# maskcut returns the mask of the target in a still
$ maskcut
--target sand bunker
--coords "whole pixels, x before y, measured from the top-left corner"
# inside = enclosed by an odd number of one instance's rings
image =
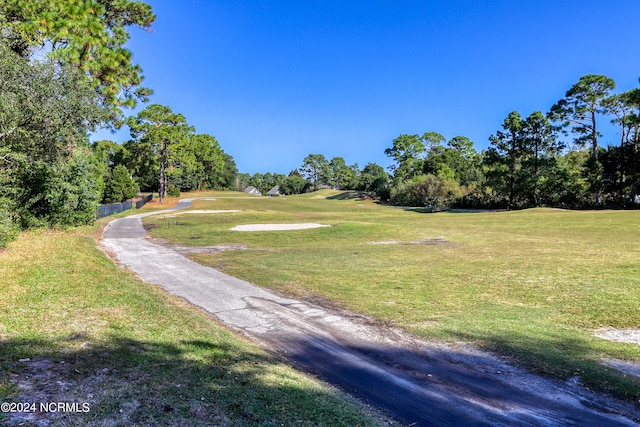
[[[322,227],[326,227],[329,225],[314,223],[293,223],[291,224],[253,224],[239,225],[232,228],[229,230],[236,231],[277,231],[296,230],[316,228]]]

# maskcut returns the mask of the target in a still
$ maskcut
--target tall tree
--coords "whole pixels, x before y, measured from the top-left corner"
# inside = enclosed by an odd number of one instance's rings
[[[10,146],[12,150],[27,153],[32,157],[53,162],[69,152],[73,147],[87,142],[86,133],[95,129],[109,117],[99,103],[95,93],[79,73],[71,67],[53,67],[48,64],[34,63],[19,57],[8,50],[0,43],[0,140],[5,148]]]
[[[540,170],[545,166],[548,166],[560,153],[561,147],[556,138],[556,132],[546,116],[541,111],[535,111],[527,117],[522,126],[522,142],[523,168],[527,170],[524,175],[528,185],[531,199],[534,206],[540,206],[540,201],[541,181],[545,181]]]
[[[635,206],[638,202],[637,192],[638,170],[638,151],[640,143],[640,87],[618,95],[611,96],[606,102],[606,107],[616,117],[611,121],[619,125],[621,141],[620,148],[621,153],[620,160],[620,173],[624,181],[624,174],[630,175],[630,197],[632,205]]]
[[[422,135],[421,139],[424,145],[428,153],[435,147],[444,145],[446,140],[444,136],[436,132],[426,132]]]
[[[198,190],[215,188],[218,184],[220,177],[224,172],[225,162],[222,149],[215,137],[207,134],[190,134],[188,138],[182,143],[176,146],[176,154],[182,165],[190,167],[182,171],[183,175],[183,180],[191,183],[190,186],[181,187],[182,190]]]
[[[186,141],[194,129],[187,124],[185,117],[181,114],[174,113],[169,107],[157,104],[152,104],[128,120],[132,138],[138,142],[144,149],[152,154],[158,163],[159,171],[159,195],[161,204],[167,193],[167,171],[172,153],[170,149],[172,146]]]
[[[501,163],[506,166],[507,171],[508,191],[508,208],[514,207],[516,195],[516,176],[520,166],[522,150],[522,131],[524,123],[520,115],[517,111],[512,111],[505,119],[502,126],[503,131],[498,131],[490,137],[491,146],[488,151],[487,156],[493,163]]]
[[[311,182],[314,187],[314,191],[318,189],[318,184],[322,182],[326,182],[329,175],[330,168],[329,163],[325,156],[321,154],[310,154],[303,160],[303,164],[300,170],[304,173]]]
[[[221,175],[217,181],[217,185],[212,188],[221,189],[226,189],[230,190],[241,191],[238,178],[238,170],[235,161],[232,156],[225,152],[223,152],[224,167]]]
[[[394,174],[394,178],[399,181],[407,180],[421,173],[423,161],[422,157],[425,151],[425,145],[420,136],[416,134],[412,135],[402,134],[393,140],[392,147],[385,150],[385,155],[392,159],[397,163],[390,168]]]
[[[91,147],[94,153],[110,168],[112,168],[120,164],[124,164],[128,154],[126,148],[122,145],[110,140],[100,140],[91,144]]]
[[[143,78],[140,66],[132,63],[132,53],[123,46],[129,38],[128,27],[134,25],[147,30],[155,19],[151,6],[140,1],[120,0],[86,0],[80,1],[58,0],[4,0],[0,5],[0,35],[10,46],[13,51],[24,57],[30,57],[44,53],[52,60],[60,64],[67,64],[79,69],[89,77],[93,87],[101,94],[106,104],[114,107],[123,106],[132,107],[137,100],[145,100],[151,91],[140,86]]]
[[[459,185],[468,186],[477,185],[482,179],[482,175],[480,167],[481,159],[479,155],[473,147],[473,142],[466,137],[462,136],[457,136],[448,141],[446,147],[441,145],[434,146],[429,152],[424,163],[424,173],[431,174],[458,181]]]
[[[569,129],[574,135],[574,140],[577,144],[583,146],[590,143],[593,168],[598,168],[598,141],[599,133],[597,127],[597,115],[607,113],[605,100],[609,97],[609,92],[615,88],[615,83],[611,78],[601,75],[584,75],[566,92],[565,97],[553,105],[549,114],[550,119],[560,123],[563,129]],[[595,203],[600,204],[600,192],[599,183],[595,182]]]
[[[360,189],[371,195],[374,195],[383,200],[387,200],[389,197],[389,185],[390,177],[383,167],[375,163],[368,163],[362,170],[360,182]]]
[[[303,177],[297,169],[293,169],[288,175],[284,181],[281,185],[281,192],[287,195],[300,194],[304,192],[307,188],[309,184],[307,180]]]
[[[352,169],[347,165],[345,160],[341,157],[335,157],[330,160],[331,180],[331,184],[337,189],[343,189],[345,185],[350,182],[353,178],[354,174]]]

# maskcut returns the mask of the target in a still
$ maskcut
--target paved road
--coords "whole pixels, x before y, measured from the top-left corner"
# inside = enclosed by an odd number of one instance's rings
[[[495,357],[464,346],[445,346],[416,340],[397,330],[379,325],[363,317],[327,309],[303,301],[287,298],[194,262],[166,247],[147,240],[140,218],[155,213],[130,216],[114,220],[104,229],[102,246],[116,258],[121,265],[134,271],[143,280],[159,285],[168,292],[177,295],[206,310],[225,324],[267,347],[286,355],[295,364],[320,376],[381,409],[402,423],[425,426],[437,425],[538,426],[637,426],[640,414],[637,408],[583,390],[571,383],[556,382],[531,375],[509,365]],[[190,207],[190,200],[183,200],[174,210]]]

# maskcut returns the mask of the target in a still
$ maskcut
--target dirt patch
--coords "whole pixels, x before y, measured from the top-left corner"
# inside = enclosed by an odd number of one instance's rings
[[[605,329],[601,329],[595,332],[595,335],[601,338],[617,342],[622,342],[640,345],[640,329],[614,329],[609,328]],[[616,359],[606,359],[602,361],[604,365],[617,370],[626,374],[632,375],[640,378],[640,364]]]
[[[228,245],[202,246],[190,246],[166,245],[176,252],[183,254],[198,253],[218,253],[227,251],[238,250],[246,250],[249,248],[245,245],[239,244],[232,244]]]
[[[240,210],[190,210],[188,211],[178,211],[174,212],[170,215],[165,215],[168,217],[177,215],[190,214],[208,214],[229,213],[237,213],[242,211]]]
[[[229,230],[236,231],[252,232],[257,231],[284,231],[295,230],[310,229],[330,226],[325,224],[311,223],[291,223],[289,224],[253,224],[239,225],[232,228]]]
[[[432,246],[445,245],[453,245],[455,244],[443,238],[436,238],[434,239],[429,239],[418,241],[417,241],[404,242],[400,244],[407,245],[428,245]]]
[[[78,381],[69,378],[74,378],[73,372],[68,372],[72,369],[71,365],[64,362],[55,363],[50,360],[37,358],[36,359],[26,358],[18,361],[20,369],[24,374],[11,374],[11,382],[17,389],[16,402],[53,402],[57,401],[78,402],[91,406],[95,401],[91,393],[81,397],[77,395]],[[63,424],[66,420],[69,424],[73,415],[55,411],[48,413],[44,413],[40,411],[7,412],[7,425],[19,425],[48,426],[54,424]]]
[[[235,250],[246,250],[249,248],[245,245],[241,244],[213,245],[209,246],[188,246],[173,244],[168,240],[163,238],[155,238],[147,237],[146,240],[152,243],[166,247],[174,251],[184,255],[195,253],[217,253]],[[202,237],[199,236],[190,238],[190,240],[196,240]]]
[[[605,329],[601,329],[595,332],[595,335],[601,338],[606,339],[612,341],[621,342],[632,343],[640,345],[640,329],[614,329],[609,328]]]
[[[394,240],[384,241],[380,241],[368,242],[368,244],[379,245],[417,245],[440,246],[440,245],[447,246],[457,245],[452,242],[447,240],[443,237],[438,238],[428,239],[416,241],[398,241]]]
[[[151,223],[144,223],[144,221],[142,225],[145,231],[149,231],[155,229],[160,228],[160,225]]]

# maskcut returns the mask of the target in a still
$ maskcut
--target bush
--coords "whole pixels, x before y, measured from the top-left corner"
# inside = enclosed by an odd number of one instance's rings
[[[281,190],[285,195],[302,194],[308,189],[310,185],[306,179],[299,175],[289,175],[284,181],[281,185]]]
[[[118,203],[135,197],[139,191],[139,187],[135,181],[131,176],[127,168],[122,165],[117,165],[111,172],[110,176],[107,182],[103,199],[103,203]]]
[[[424,206],[450,206],[462,195],[459,185],[455,182],[442,177],[429,174],[425,176],[419,176],[409,181],[399,183],[396,187],[392,188],[390,198],[390,202],[395,205],[419,207]]]
[[[0,247],[6,247],[8,243],[9,243],[17,238],[20,229],[19,224],[15,221],[15,216],[10,210],[5,207],[9,201],[2,199],[0,202],[1,207],[0,208]]]
[[[181,193],[181,192],[180,188],[173,184],[169,184],[167,190],[167,196],[170,197],[180,197]]]
[[[101,171],[97,168],[90,155],[79,150],[71,156],[55,164],[40,161],[31,163],[29,168],[22,171],[19,180],[22,187],[17,194],[15,200],[16,212],[21,224],[22,228],[43,227],[62,227],[89,224],[95,220],[96,211],[102,190]]]

